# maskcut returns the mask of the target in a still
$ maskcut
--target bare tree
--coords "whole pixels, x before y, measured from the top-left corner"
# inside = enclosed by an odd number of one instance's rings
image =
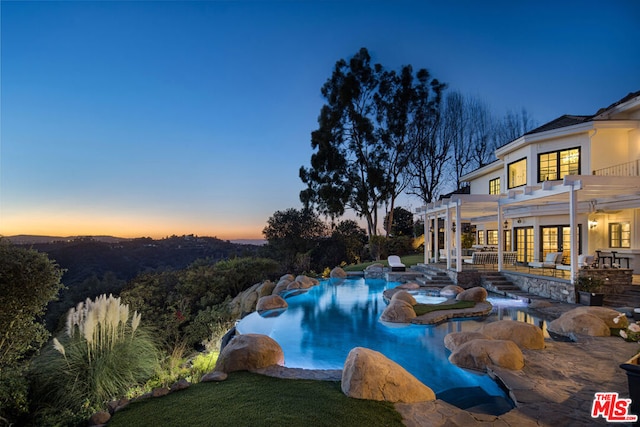
[[[499,123],[496,130],[495,134],[497,138],[496,142],[497,148],[514,140],[536,127],[536,123],[526,109],[522,108],[519,113],[508,111]]]
[[[414,143],[413,155],[407,171],[411,184],[406,193],[418,196],[426,204],[432,202],[437,198],[442,187],[442,178],[445,172],[450,150],[450,140],[443,137],[443,127],[441,123],[442,116],[440,109],[442,102],[441,94],[444,84],[437,83],[436,97],[432,100],[425,96],[418,96],[416,112],[411,127],[411,139]]]
[[[465,108],[468,119],[467,124],[468,125],[467,134],[469,137],[469,152],[472,168],[480,168],[488,164],[495,159],[495,139],[493,135],[497,125],[496,120],[492,114],[486,103],[476,98],[468,98],[465,103]]]

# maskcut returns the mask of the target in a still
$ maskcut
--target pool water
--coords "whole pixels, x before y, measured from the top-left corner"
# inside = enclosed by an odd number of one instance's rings
[[[448,361],[449,352],[442,342],[449,332],[474,331],[487,321],[506,318],[520,321],[525,315],[520,310],[526,305],[519,301],[496,297],[488,298],[494,305],[494,311],[488,318],[478,319],[452,320],[436,326],[384,323],[378,319],[386,306],[382,294],[385,289],[397,287],[398,283],[381,280],[358,278],[336,282],[327,280],[303,293],[286,297],[289,308],[277,317],[263,317],[254,312],[241,320],[236,326],[238,333],[254,333],[267,335],[277,341],[284,351],[286,367],[312,369],[342,369],[348,354],[353,347],[363,347],[378,351],[399,364],[434,391],[439,398],[464,409],[472,408],[479,412],[498,414],[505,412],[512,408],[512,404],[501,388],[486,375],[459,368]],[[441,300],[418,295],[418,300],[437,302]]]

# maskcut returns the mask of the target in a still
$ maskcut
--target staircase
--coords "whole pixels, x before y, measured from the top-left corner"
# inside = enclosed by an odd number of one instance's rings
[[[482,286],[489,291],[503,296],[524,301],[528,303],[531,302],[530,294],[522,290],[505,277],[499,271],[490,271],[481,273],[482,281]]]
[[[434,268],[428,266],[424,264],[419,264],[410,268],[413,270],[419,272],[423,275],[415,278],[416,282],[422,286],[438,288],[442,288],[449,285],[456,285],[447,274],[447,273],[441,270]]]

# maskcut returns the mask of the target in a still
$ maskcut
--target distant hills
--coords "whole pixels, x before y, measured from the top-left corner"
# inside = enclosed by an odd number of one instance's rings
[[[86,240],[88,239],[101,242],[110,243],[116,243],[124,241],[129,241],[134,239],[103,235],[89,236],[56,236],[34,235],[16,235],[14,236],[2,236],[12,243],[22,245],[58,242],[66,242],[78,240]],[[267,243],[264,239],[238,239],[229,241],[232,243],[247,245],[254,245],[261,246]]]
[[[57,236],[31,235],[17,235],[13,236],[5,236],[3,237],[15,244],[35,244],[56,242],[63,241],[70,241],[86,239],[109,243],[118,243],[116,242],[131,240],[127,238],[122,238],[111,236],[65,236],[67,237]]]

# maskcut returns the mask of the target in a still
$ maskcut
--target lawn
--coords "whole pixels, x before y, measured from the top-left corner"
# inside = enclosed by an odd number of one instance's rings
[[[247,372],[233,372],[226,381],[194,384],[186,390],[175,392],[163,397],[144,400],[130,404],[126,409],[115,414],[109,423],[109,427],[140,426],[237,426],[352,426],[357,425],[402,426],[402,419],[391,403],[349,398],[342,393],[339,382],[306,380],[296,380],[273,378]]]
[[[407,268],[413,265],[424,262],[424,256],[423,252],[418,254],[414,254],[406,255],[401,257],[401,261]],[[375,263],[379,263],[388,266],[388,262],[385,258],[384,260],[376,261],[346,266],[344,268],[345,271],[363,271],[367,267]]]

